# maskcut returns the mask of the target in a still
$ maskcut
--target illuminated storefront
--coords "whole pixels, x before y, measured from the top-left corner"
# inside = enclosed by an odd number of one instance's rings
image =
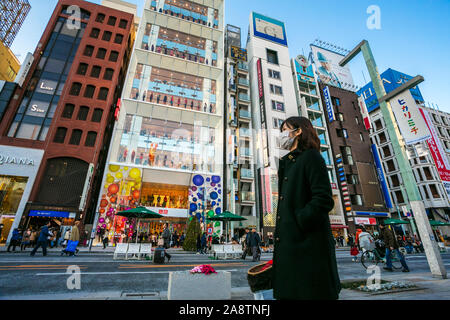
[[[43,150],[30,149],[7,146],[0,146],[0,224],[4,225],[0,239],[0,243],[3,244],[7,241],[13,229],[18,227],[24,211],[25,206],[29,198],[33,184],[43,156]]]

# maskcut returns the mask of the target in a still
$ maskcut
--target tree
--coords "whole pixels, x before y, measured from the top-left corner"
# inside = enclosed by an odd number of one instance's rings
[[[201,229],[199,221],[194,216],[192,220],[192,221],[189,222],[186,234],[186,237],[183,244],[183,250],[188,251],[197,251],[197,238],[201,233]]]

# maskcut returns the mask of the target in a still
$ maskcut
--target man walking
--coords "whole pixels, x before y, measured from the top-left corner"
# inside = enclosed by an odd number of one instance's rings
[[[166,249],[164,252],[165,257],[167,257],[169,262],[170,262],[171,256],[172,255],[168,254],[166,250],[170,247],[170,242],[171,234],[167,224],[164,224],[164,229],[162,235],[162,237],[164,241],[164,249]]]
[[[249,230],[247,227],[245,230],[245,234],[243,236],[241,240],[243,252],[242,259],[245,260],[247,255],[248,251],[247,241],[249,236]]]
[[[80,221],[76,221],[74,227],[73,225],[71,233],[69,241],[78,242],[80,241],[80,232],[79,227]],[[80,250],[76,249],[76,252],[70,252],[69,255],[72,256],[76,254]]]
[[[409,272],[409,269],[403,256],[399,250],[399,246],[396,239],[393,231],[385,226],[385,222],[383,221],[380,223],[381,235],[386,246],[386,267],[384,267],[384,270],[393,271],[392,267],[391,252],[395,251],[397,255],[400,259],[401,265],[402,263],[403,268],[402,272]]]
[[[51,227],[51,223],[50,221],[45,225],[43,226],[38,237],[36,246],[35,247],[30,254],[30,256],[34,256],[39,247],[42,247],[43,252],[43,256],[46,256],[47,254],[48,237],[52,235],[49,230],[50,225]]]
[[[20,242],[22,238],[22,236],[21,236],[18,228],[17,228],[13,230],[13,232],[10,243],[7,249],[7,252],[11,252],[10,250],[12,246],[13,248],[13,252],[15,252],[16,246],[20,246]]]
[[[255,228],[253,228],[251,233],[250,236],[247,236],[247,244],[250,249],[251,247],[251,253],[252,251],[253,258],[252,262],[256,262],[256,261],[260,260],[259,247],[261,243],[261,239]]]

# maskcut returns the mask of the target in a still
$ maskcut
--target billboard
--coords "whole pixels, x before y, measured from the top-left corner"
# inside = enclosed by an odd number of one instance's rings
[[[354,86],[354,84],[351,72],[348,66],[344,67],[340,67],[339,63],[344,57],[344,56],[316,46],[311,45],[313,60],[316,66],[317,73],[321,81],[327,84],[341,88],[348,88]]]
[[[393,208],[392,202],[389,191],[386,178],[383,169],[380,157],[378,151],[377,146],[374,144],[371,145],[372,152],[374,159],[377,173],[380,184],[385,201],[385,203],[387,208]]]
[[[442,181],[448,195],[450,198],[450,165],[439,138],[435,128],[427,111],[419,107],[419,110],[432,136],[427,141],[428,146],[434,161],[440,177]]]
[[[331,99],[331,95],[329,89],[329,87],[328,86],[323,89],[323,91],[325,100],[326,108],[328,116],[329,123],[333,122],[335,119],[332,101]]]
[[[280,21],[253,12],[253,28],[254,36],[273,42],[286,46],[287,46],[287,42],[286,31],[284,23]]]
[[[406,90],[389,101],[398,126],[407,146],[413,144],[429,139],[431,137],[430,132],[422,116],[416,103],[409,90]]]

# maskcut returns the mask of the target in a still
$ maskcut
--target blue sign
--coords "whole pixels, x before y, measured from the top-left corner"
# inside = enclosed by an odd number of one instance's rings
[[[329,86],[325,87],[323,91],[324,95],[327,113],[328,115],[329,123],[333,122],[335,119],[334,115],[333,106],[331,99],[331,96],[329,90]]]
[[[253,13],[254,36],[262,38],[282,45],[287,46],[287,40],[285,26],[283,22],[267,17],[257,13]]]
[[[393,208],[393,207],[390,195],[386,181],[386,179],[383,171],[381,162],[376,145],[372,143],[371,149],[372,147],[372,153],[374,158],[376,169],[377,169],[378,177],[382,190],[387,208]]]
[[[70,214],[70,212],[66,212],[50,211],[46,211],[30,210],[28,216],[33,217],[38,217],[65,218],[69,218]]]
[[[390,214],[383,212],[355,212],[355,215],[364,216],[371,216],[388,217],[389,215]]]

